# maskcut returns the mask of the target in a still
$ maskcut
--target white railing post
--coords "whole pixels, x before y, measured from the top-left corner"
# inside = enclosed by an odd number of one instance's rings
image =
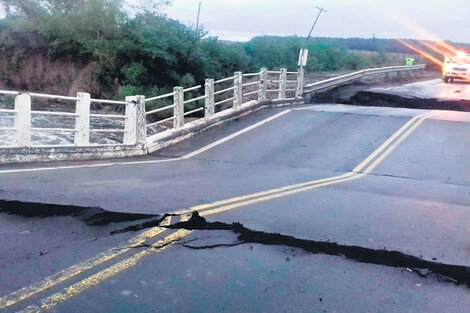
[[[16,146],[21,147],[26,147],[31,146],[31,98],[29,94],[18,94],[15,99],[15,111],[14,126],[16,134]]]
[[[182,87],[175,87],[174,90],[174,127],[175,129],[179,129],[183,127],[184,125],[184,88]]]
[[[241,107],[243,102],[243,95],[242,91],[243,79],[243,73],[241,72],[235,72],[234,87],[234,108],[237,109]]]
[[[126,103],[127,102],[126,106],[125,111],[126,118],[125,123],[124,144],[129,145],[135,145],[137,142],[137,129],[136,125],[137,125],[137,96],[129,96],[125,98]]]
[[[280,70],[279,85],[279,91],[278,98],[282,100],[286,99],[286,95],[287,77],[287,69],[283,68]]]
[[[301,67],[298,72],[297,81],[297,86],[295,96],[295,98],[301,98],[303,94],[304,81],[304,77],[305,71],[303,67]]]
[[[147,141],[147,129],[145,97],[140,95],[135,97],[137,101],[136,106],[136,144],[142,145],[146,145]]]
[[[90,125],[90,108],[91,102],[90,98],[91,98],[89,93],[77,92],[76,112],[77,116],[75,120],[75,128],[76,130],[74,142],[76,146],[85,146],[89,145]]]
[[[266,100],[267,88],[267,78],[268,72],[266,68],[262,68],[260,74],[260,80],[258,97],[258,101],[262,101]]]
[[[214,79],[206,79],[205,84],[205,117],[206,119],[211,117],[215,114],[214,97]]]

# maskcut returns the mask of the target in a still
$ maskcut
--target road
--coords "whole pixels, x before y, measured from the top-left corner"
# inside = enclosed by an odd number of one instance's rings
[[[470,175],[467,159],[470,154],[470,113],[392,108],[378,108],[337,105],[305,106],[263,110],[152,156],[125,160],[5,166],[0,168],[1,199],[17,203],[2,202],[0,271],[2,276],[0,305],[7,312],[34,312],[51,310],[55,312],[403,312],[467,312],[470,302],[465,274],[449,278],[442,274],[447,265],[451,274],[470,265],[469,225]],[[187,222],[192,211],[197,211],[206,221],[194,216]],[[130,226],[144,228],[134,232],[124,231]],[[175,217],[162,215],[176,212]]]
[[[407,98],[430,99],[437,99],[440,101],[466,101],[470,100],[470,84],[464,81],[458,80],[450,84],[444,84],[441,79],[437,79],[430,81],[425,81],[416,83],[412,83],[400,86],[385,88],[372,88],[371,91],[381,93],[395,95]]]

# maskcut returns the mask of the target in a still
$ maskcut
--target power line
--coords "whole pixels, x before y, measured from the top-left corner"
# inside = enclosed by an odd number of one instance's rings
[[[316,7],[319,11],[315,21],[307,37],[307,39],[310,38],[313,31],[319,19],[320,16],[324,11],[325,13],[329,11],[327,11],[322,8],[318,7]]]

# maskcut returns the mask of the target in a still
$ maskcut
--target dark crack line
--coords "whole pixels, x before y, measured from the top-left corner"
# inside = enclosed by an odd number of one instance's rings
[[[225,247],[226,248],[233,247],[245,244],[247,243],[243,241],[241,241],[231,244],[220,244],[201,246],[193,246],[185,244],[180,244],[184,247],[195,250],[201,250],[210,249],[221,248]]]
[[[117,251],[123,250],[134,249],[150,248],[153,246],[150,244],[139,244],[141,245],[132,246],[128,246],[117,248],[111,249]]]
[[[267,165],[259,163],[241,163],[233,161],[223,160],[219,160],[199,157],[195,157],[191,159],[202,161],[205,161],[215,163],[221,163],[235,165],[255,167],[260,167],[276,169],[288,169],[309,170],[313,170],[313,167],[281,166]],[[436,180],[422,179],[414,177],[397,175],[390,174],[386,174],[368,173],[367,176],[375,177],[379,177],[392,178],[423,182],[424,181],[434,181],[444,185],[454,186],[461,187],[470,187],[470,184],[455,183],[447,181],[440,180]],[[351,173],[360,174],[365,174],[361,171],[335,170],[329,170],[333,173],[347,174]]]
[[[455,186],[460,187],[470,187],[470,184],[462,184],[454,183],[446,181],[436,180],[422,179],[413,177],[396,175],[390,174],[384,174],[370,173],[366,175],[368,175],[374,177],[381,177],[392,178],[408,180],[417,181],[434,181],[439,183],[443,185]],[[354,171],[351,173],[364,174],[363,172],[354,172]]]
[[[269,233],[251,230],[238,223],[231,224],[219,222],[208,222],[195,211],[187,222],[182,222],[166,227],[172,229],[201,230],[222,230],[231,231],[239,235],[237,244],[248,243],[256,243],[266,245],[287,246],[302,249],[313,254],[322,254],[343,257],[363,263],[387,266],[397,268],[401,268],[410,269],[414,272],[423,277],[434,275],[440,280],[470,287],[470,267],[465,266],[453,265],[429,261],[397,251],[380,250],[355,246],[349,246],[336,243],[301,239],[277,233]]]
[[[160,217],[160,215],[150,214],[141,214],[114,212],[107,211],[99,207],[86,207],[70,205],[64,205],[43,203],[1,200],[0,198],[0,213],[5,213],[7,214],[32,218],[35,217],[40,218],[69,216],[77,218],[89,226],[101,226],[113,223],[119,223],[140,221]]]
[[[160,246],[155,246],[151,244],[145,243],[142,244],[134,246],[128,246],[112,249],[115,250],[121,250],[132,249],[151,248],[160,248]],[[199,240],[200,239],[192,239],[184,242],[180,242],[176,243],[177,240],[171,242],[172,244],[183,245]],[[166,244],[164,245],[162,245],[162,247],[168,245]]]
[[[163,215],[163,216],[156,220],[153,220],[138,224],[135,224],[119,230],[112,231],[110,234],[112,235],[129,232],[135,232],[146,229],[155,227],[159,227],[162,225],[160,225],[167,217],[171,217],[180,216],[179,214],[172,214],[168,213]]]
[[[180,239],[176,239],[171,241],[160,245],[146,244],[142,244],[135,246],[131,246],[118,248],[112,249],[119,251],[119,250],[134,249],[140,249],[144,248],[156,250],[169,246],[177,244]],[[181,244],[183,243],[178,243]]]

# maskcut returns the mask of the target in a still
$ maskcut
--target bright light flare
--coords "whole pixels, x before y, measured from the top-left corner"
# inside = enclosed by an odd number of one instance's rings
[[[387,16],[399,24],[403,27],[412,32],[420,37],[434,42],[437,46],[446,51],[445,55],[453,55],[453,56],[457,55],[459,51],[451,45],[425,29],[417,25],[413,25],[412,23],[407,21],[404,19],[388,13],[386,13]]]
[[[429,53],[406,42],[398,39],[397,41],[406,47],[415,52],[426,58],[436,64],[442,67],[444,66],[444,62],[441,61]],[[462,75],[456,75],[461,79],[470,82],[470,78],[466,76]]]
[[[402,40],[398,39],[397,41],[401,44],[413,51],[419,54],[436,64],[442,67],[445,64],[427,52],[408,43]]]
[[[419,37],[424,40],[417,40],[420,47],[417,47],[408,42],[401,40],[397,40],[399,43],[418,54],[424,57],[442,68],[443,68],[447,65],[442,60],[444,57],[448,57],[452,59],[456,57],[464,57],[468,54],[461,51],[433,34],[425,29],[408,21],[404,18],[396,16],[387,12],[381,12],[409,31],[414,33],[415,37]],[[467,82],[470,82],[470,78],[457,72],[454,75]],[[424,50],[424,48],[433,52],[431,53]],[[441,61],[437,58],[442,57]]]
[[[440,49],[437,47],[425,41],[419,41],[420,44],[428,48],[437,53],[443,57],[448,56],[450,55],[448,49],[447,51],[445,50]]]

